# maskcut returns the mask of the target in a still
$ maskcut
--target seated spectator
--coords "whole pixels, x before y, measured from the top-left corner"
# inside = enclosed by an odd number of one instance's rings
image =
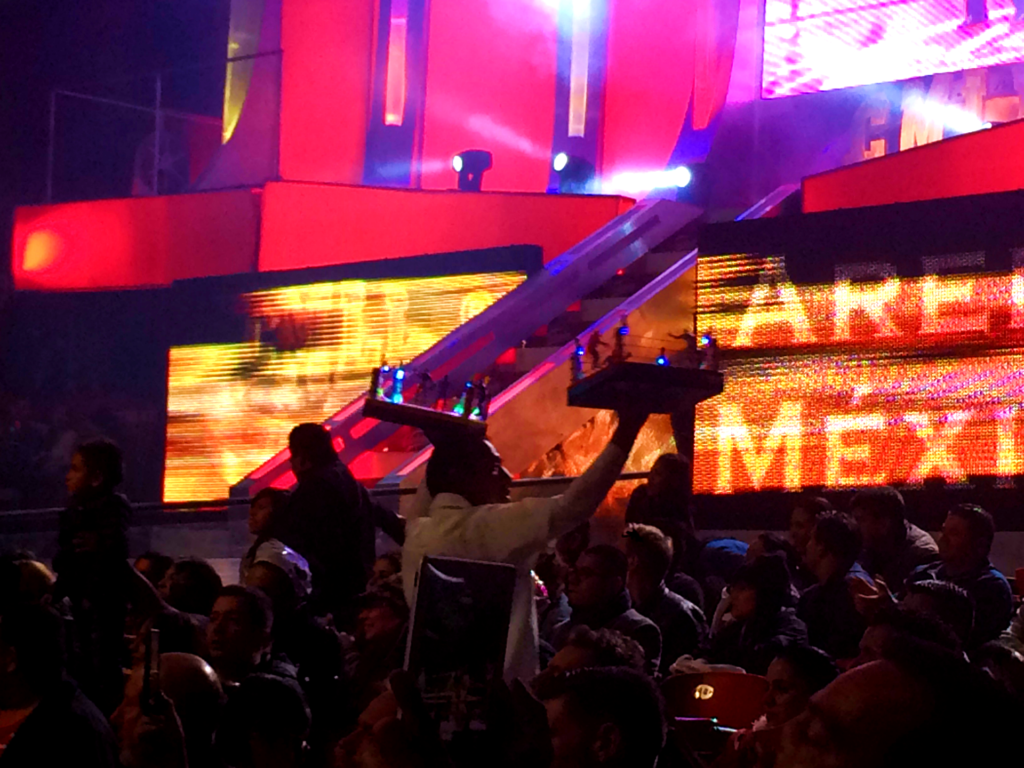
[[[270,534],[304,556],[312,570],[314,589],[313,600],[318,611],[332,613],[339,619],[349,613],[352,601],[364,591],[374,556],[374,530],[370,512],[364,503],[365,491],[337,456],[329,432],[320,424],[306,423],[294,427],[288,437],[292,469],[298,482],[282,515],[274,518]]]
[[[206,656],[205,628],[208,621],[208,614],[189,613],[173,607],[164,600],[159,589],[134,568],[125,564],[124,568],[128,578],[131,611],[129,615],[128,630],[135,638],[131,653],[132,660],[138,661],[143,658],[145,636],[150,629],[158,629],[161,634],[161,648],[163,652],[178,652]],[[175,597],[181,605],[192,605],[178,593]],[[173,565],[164,578],[163,583],[168,584]],[[176,590],[181,589],[181,580],[174,585]],[[191,564],[182,569],[187,573],[192,568]],[[213,575],[220,581],[214,570]]]
[[[712,636],[705,657],[710,663],[735,665],[752,674],[764,675],[773,659],[786,647],[807,644],[807,628],[788,605],[791,599],[791,585],[784,557],[778,554],[763,556],[739,569],[730,587],[731,612],[734,620]]]
[[[127,499],[116,491],[123,479],[123,462],[120,450],[110,441],[96,440],[79,445],[73,457],[65,479],[70,503],[60,514],[57,552],[53,562],[58,576],[55,595],[69,600],[73,617],[74,652],[69,660],[71,669],[83,689],[104,713],[109,714],[120,700],[121,670],[125,663],[123,638],[127,611],[127,583],[123,565],[128,556],[128,528],[131,512]]]
[[[906,580],[915,568],[938,560],[938,546],[929,534],[906,520],[904,499],[896,489],[889,487],[881,487],[864,490],[856,494],[851,501],[850,507],[862,535],[863,549],[859,563],[873,577],[879,576],[893,593],[901,591]]]
[[[52,605],[56,578],[46,565],[38,561],[32,553],[18,552],[0,559],[0,565],[3,569],[2,583],[0,583],[0,592],[6,600],[16,603],[26,603],[40,605]]]
[[[556,626],[570,618],[571,610],[565,590],[565,584],[568,573],[568,567],[564,565],[555,553],[547,552],[540,555],[534,567],[534,571],[544,586],[547,598],[538,598],[537,606],[539,638],[544,643],[549,644]]]
[[[985,676],[971,669],[963,659],[925,643],[904,640],[894,645],[891,656],[847,671],[812,697],[805,712],[785,724],[775,768],[806,768],[821,766],[880,768],[888,766],[956,766],[1001,764],[1014,748],[1013,738],[1022,713],[1016,705]]]
[[[270,600],[260,591],[249,587],[232,585],[223,588],[214,605],[206,631],[210,662],[225,689],[236,686],[249,675],[264,672],[276,674],[283,677],[295,677],[295,669],[282,659],[271,659],[273,616]]]
[[[152,694],[155,698],[166,697],[171,706],[171,711],[180,723],[185,754],[188,768],[215,768],[217,762],[213,747],[214,732],[219,722],[224,696],[219,680],[210,665],[197,656],[184,653],[165,653],[160,655],[158,684],[159,692]],[[149,709],[159,709],[158,702],[148,703],[142,700],[144,689],[144,666],[140,663],[135,665],[126,683],[122,702],[111,718],[121,744],[121,760],[124,768],[149,768],[160,765],[178,765],[166,759],[172,756],[165,754],[175,741],[170,717],[148,721]]]
[[[582,554],[590,547],[590,523],[588,518],[574,528],[558,537],[555,544],[555,550],[559,560],[567,568],[571,568]]]
[[[959,640],[950,628],[935,618],[897,606],[880,610],[870,621],[859,644],[859,654],[848,666],[853,667],[888,657],[889,648],[894,643],[908,638],[942,648],[949,651],[962,654]]]
[[[424,555],[445,556],[509,563],[518,569],[505,667],[506,679],[531,680],[539,671],[538,635],[533,580],[530,569],[539,553],[547,549],[548,543],[588,521],[613,486],[646,419],[646,413],[620,414],[618,426],[608,445],[585,472],[571,483],[564,494],[550,498],[529,498],[510,503],[509,498],[511,475],[502,467],[501,458],[489,442],[463,435],[435,436],[433,453],[427,465],[425,483],[418,489],[413,519],[409,519],[403,555],[403,577],[407,600],[412,600],[415,580]]]
[[[908,578],[909,582],[928,580],[948,581],[961,587],[972,597],[975,607],[973,628],[968,648],[974,648],[999,637],[1010,623],[1013,611],[1012,591],[1006,578],[991,563],[989,556],[994,538],[995,528],[991,515],[977,505],[961,504],[950,510],[943,525],[939,541],[940,561],[919,567]]]
[[[224,765],[234,768],[299,768],[306,764],[306,738],[310,731],[311,717],[301,689],[295,682],[270,675],[250,675],[240,685],[237,692],[225,708],[216,735],[216,748]]]
[[[587,550],[570,571],[567,588],[568,599],[572,610],[571,618],[556,628],[553,637],[553,644],[557,652],[566,645],[574,629],[579,626],[586,626],[593,630],[612,629],[637,641],[644,650],[648,673],[654,676],[660,668],[661,636],[657,625],[634,610],[626,587],[628,568],[627,557],[622,551],[608,545],[598,545]]]
[[[761,555],[777,553],[784,554],[793,584],[795,599],[799,597],[800,593],[817,582],[814,576],[806,566],[803,555],[799,554],[789,541],[783,535],[770,531],[759,533],[747,549],[745,557],[746,562],[751,562]]]
[[[826,499],[819,497],[807,497],[800,500],[792,510],[789,521],[789,540],[797,554],[802,558],[806,556],[806,552],[817,517],[822,513],[833,510],[831,503]]]
[[[628,526],[625,533],[628,568],[627,585],[632,602],[638,612],[656,624],[661,632],[662,644],[660,674],[667,675],[670,666],[682,655],[695,653],[705,642],[707,631],[707,622],[701,610],[694,604],[667,589],[664,581],[672,561],[671,541],[658,529],[649,525],[633,524]]]
[[[0,764],[5,768],[39,768],[43,766],[82,766],[86,768],[115,768],[119,765],[117,742],[104,716],[64,673],[64,641],[61,618],[49,608],[36,605],[6,606],[0,612]]]
[[[262,547],[257,555],[259,559],[247,571],[246,586],[260,590],[270,599],[274,618],[271,635],[273,652],[295,666],[299,683],[313,715],[313,726],[308,738],[316,759],[324,758],[327,746],[340,738],[344,720],[352,717],[348,709],[349,690],[344,678],[345,672],[344,653],[340,637],[335,631],[313,616],[304,600],[309,593],[310,575],[304,560],[291,549],[283,552],[274,547]]]
[[[960,643],[960,648],[968,648],[973,627],[974,617],[974,602],[970,595],[962,588],[950,582],[933,580],[925,580],[908,583],[900,605],[907,610],[932,617],[943,623],[953,631]]]
[[[145,577],[154,586],[158,586],[169,569],[173,566],[174,562],[173,558],[154,551],[148,551],[137,558],[134,563],[135,569]]]
[[[636,768],[653,768],[665,742],[665,721],[660,693],[649,678],[633,670],[622,668],[590,668],[552,678],[537,694],[546,706],[553,757],[550,768],[590,768],[597,765]]]
[[[728,537],[719,537],[703,540],[693,536],[683,542],[683,556],[680,568],[699,582],[704,599],[704,609],[707,615],[714,615],[718,608],[726,587],[730,584],[738,571],[746,562],[747,544],[739,539]]]
[[[401,575],[402,563],[402,556],[400,551],[392,551],[384,554],[378,557],[374,562],[372,569],[372,574],[367,587],[373,588],[381,584],[392,580]]]
[[[357,618],[355,642],[356,659],[351,677],[352,693],[357,713],[366,707],[383,689],[386,681],[392,672],[403,667],[409,611],[402,588],[391,584],[381,584],[360,597],[360,610]]]
[[[647,482],[638,486],[631,494],[625,515],[626,524],[637,523],[653,525],[662,520],[671,520],[678,521],[693,531],[692,513],[690,508],[692,491],[691,466],[689,459],[681,454],[666,454],[659,455],[651,468]]]
[[[766,726],[771,728],[780,727],[804,711],[811,696],[832,682],[840,672],[829,654],[810,646],[791,646],[786,648],[773,660],[767,672],[768,688],[764,701]]]
[[[643,650],[637,642],[616,631],[605,629],[595,631],[585,626],[578,626],[571,633],[566,644],[554,656],[545,670],[531,683],[531,687],[535,690],[544,685],[549,678],[580,669],[594,667],[622,667],[644,673],[646,666]]]
[[[731,737],[725,751],[715,763],[715,768],[750,768],[773,765],[778,749],[782,726],[804,712],[812,696],[836,679],[839,671],[834,661],[824,652],[809,646],[791,646],[778,655],[769,666],[767,676],[768,687],[764,699],[765,714],[750,729],[742,729]]]
[[[970,655],[970,659],[973,666],[989,675],[995,681],[1020,704],[1024,704],[1024,658],[1019,653],[996,642],[990,642],[974,650]]]
[[[837,512],[826,512],[819,515],[806,551],[806,563],[818,582],[802,594],[796,613],[807,626],[810,643],[840,660],[857,657],[859,643],[866,627],[865,619],[857,610],[849,585],[853,579],[860,578],[871,584],[871,579],[856,562],[861,549],[861,538],[855,522],[850,516]]]
[[[177,562],[169,569],[159,584],[159,594],[166,604],[177,610],[195,616],[200,624],[204,625],[223,586],[220,576],[207,561],[197,558],[188,558]]]
[[[669,538],[673,552],[673,558],[669,573],[665,578],[666,585],[671,591],[686,599],[704,611],[705,597],[701,584],[692,576],[682,570],[686,561],[685,550],[688,542],[695,541],[692,536],[692,530],[677,521],[667,520],[658,520],[654,526],[660,530]]]

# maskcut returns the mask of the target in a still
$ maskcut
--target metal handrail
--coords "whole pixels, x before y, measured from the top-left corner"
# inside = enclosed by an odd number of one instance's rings
[[[183,512],[193,510],[206,510],[210,511],[230,507],[247,506],[251,499],[243,498],[223,498],[219,499],[178,502],[137,502],[130,505],[134,512]],[[512,488],[555,487],[571,483],[578,476],[553,476],[551,477],[521,478],[512,481]],[[52,515],[62,512],[63,507],[0,511],[0,520],[13,516]],[[370,496],[381,498],[416,494],[416,488],[406,487],[391,487],[379,489],[369,489]],[[620,474],[617,482],[647,479],[650,472],[625,472]]]

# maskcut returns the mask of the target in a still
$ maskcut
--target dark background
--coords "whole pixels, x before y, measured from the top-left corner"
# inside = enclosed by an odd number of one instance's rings
[[[55,87],[143,104],[153,102],[155,73],[164,71],[164,107],[218,117],[222,102],[230,0],[0,0],[0,509],[61,504],[67,450],[76,441],[101,433],[115,438],[126,450],[126,491],[140,502],[158,499],[162,458],[162,395],[165,351],[161,351],[154,291],[129,291],[63,296],[36,294],[13,295],[10,266],[11,226],[14,206],[45,203],[50,94]],[[130,195],[133,157],[140,140],[154,129],[145,114],[62,99],[58,107],[54,201]],[[146,320],[126,323],[126,317]]]
[[[216,62],[226,57],[230,0],[0,0],[0,244],[0,303],[10,291],[10,231],[12,212],[15,205],[44,202],[50,91],[56,88],[129,97],[128,85],[100,86],[96,82]],[[101,197],[124,186],[124,178],[112,178],[107,167],[90,159],[106,157],[124,141],[115,118],[80,114],[80,124],[60,149],[65,156],[81,158],[65,171],[65,190],[56,198]],[[169,76],[167,100],[175,107],[208,114],[219,114],[224,76],[213,67]]]

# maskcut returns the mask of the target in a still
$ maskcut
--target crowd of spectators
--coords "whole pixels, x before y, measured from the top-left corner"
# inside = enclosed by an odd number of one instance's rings
[[[120,450],[105,439],[81,443],[73,450],[65,475],[67,498],[52,569],[25,551],[0,557],[0,768],[71,765],[101,768],[427,768],[488,762],[504,766],[718,766],[722,768],[989,765],[1005,755],[1024,708],[1024,615],[1015,614],[1012,586],[989,560],[996,528],[989,513],[974,504],[949,509],[937,541],[908,521],[902,496],[893,488],[864,490],[842,512],[820,498],[801,499],[792,511],[788,536],[767,532],[749,542],[704,536],[694,526],[687,459],[664,455],[630,501],[623,538],[616,543],[590,541],[589,521],[621,471],[646,416],[624,412],[612,440],[593,464],[558,497],[510,500],[510,477],[491,443],[462,433],[438,438],[410,512],[404,519],[378,506],[336,456],[327,430],[307,423],[292,430],[289,445],[297,486],[292,493],[267,488],[251,499],[249,528],[254,540],[240,556],[238,584],[224,584],[214,567],[201,560],[127,551],[131,506],[119,490],[123,474]],[[426,555],[510,564],[517,570],[503,678],[488,695],[486,738],[476,739],[473,755],[452,751],[420,694],[419,682],[404,669],[417,570]],[[729,727],[693,714],[693,700],[710,702],[728,720],[730,703],[708,683],[716,675],[759,682],[739,705],[762,716]],[[373,545],[378,527],[401,546],[378,557]],[[668,682],[704,681],[679,701]]]

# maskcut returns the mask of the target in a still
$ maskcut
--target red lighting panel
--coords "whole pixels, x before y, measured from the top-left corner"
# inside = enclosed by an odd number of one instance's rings
[[[173,280],[250,272],[256,255],[260,199],[247,190],[144,198],[119,199],[18,208],[15,213],[12,266],[16,288],[25,290],[90,290],[169,285]]]

